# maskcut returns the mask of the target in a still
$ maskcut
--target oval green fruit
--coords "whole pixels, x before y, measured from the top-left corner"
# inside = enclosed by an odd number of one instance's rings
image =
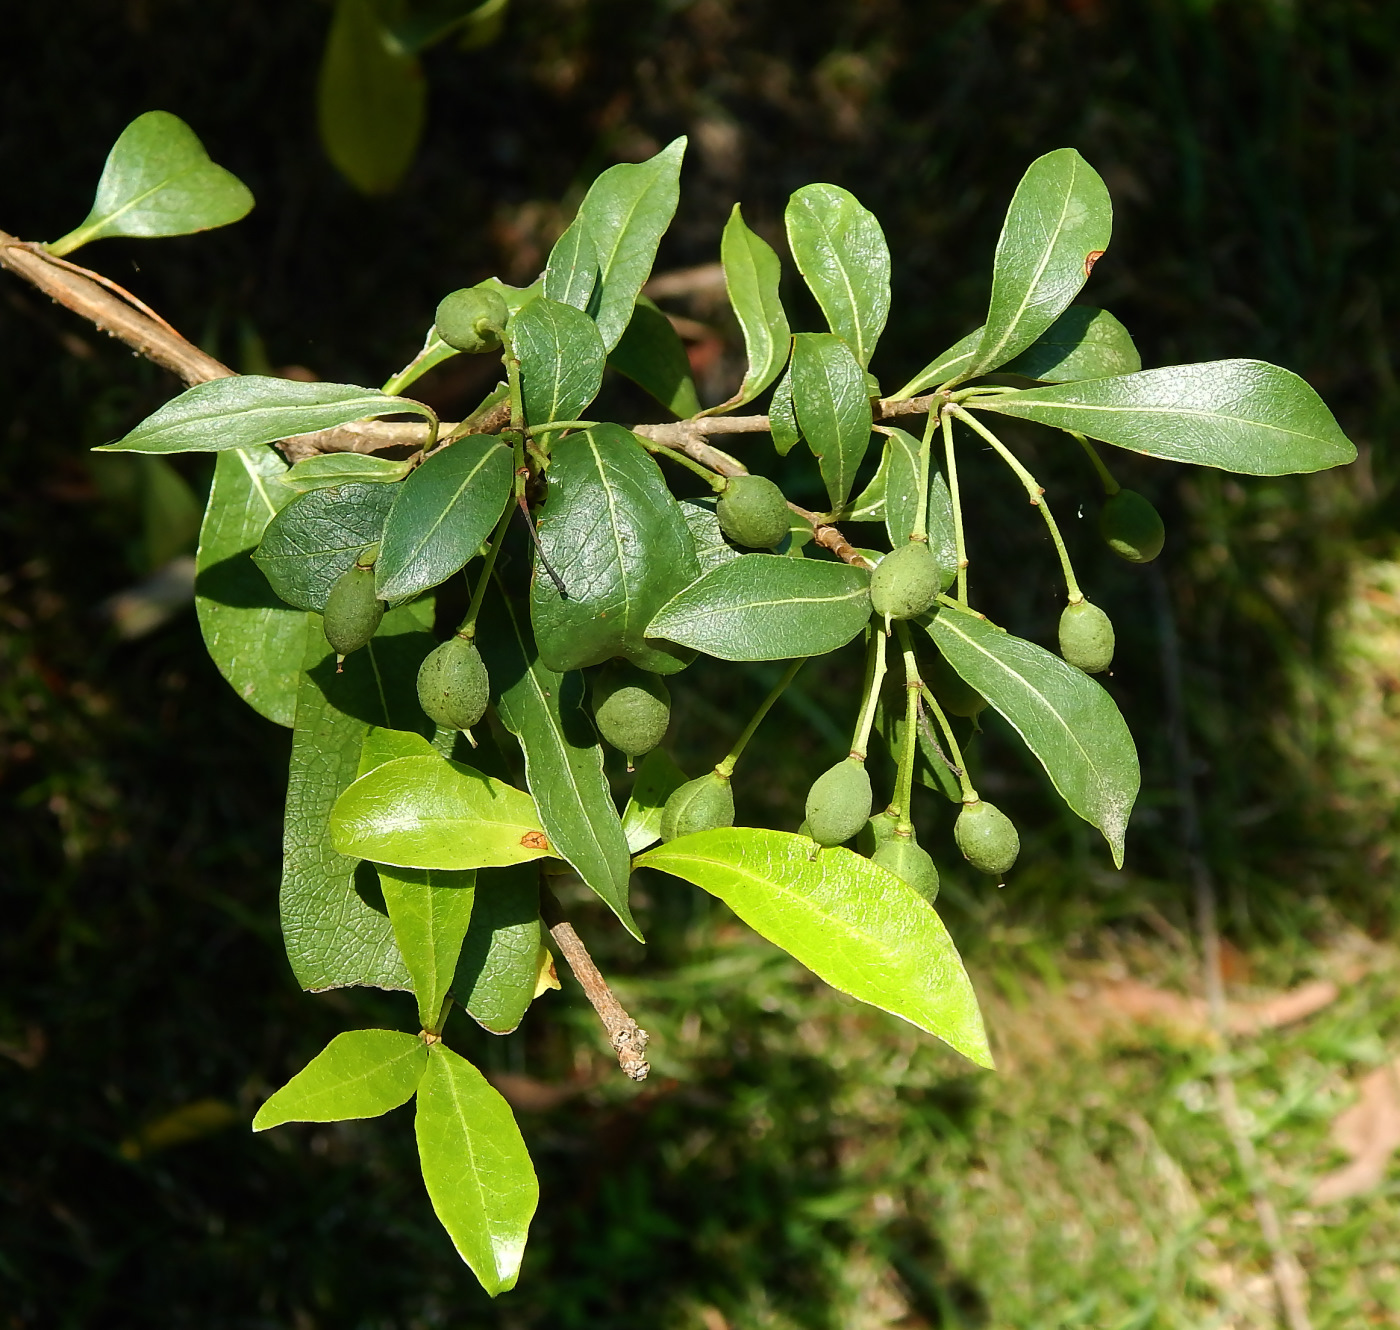
[[[791,529],[792,515],[780,488],[772,481],[761,475],[747,474],[730,477],[716,504],[716,514],[722,533],[735,543],[750,548],[771,548],[779,544]]]
[[[883,557],[872,574],[870,589],[871,603],[877,615],[898,620],[911,618],[931,608],[943,586],[943,572],[927,542],[912,542]]]
[[[668,842],[681,836],[733,825],[735,812],[731,780],[711,771],[680,786],[671,794],[663,807],[660,828],[661,839]]]
[[[806,817],[810,837],[823,846],[840,845],[854,837],[869,821],[873,799],[871,783],[863,761],[849,756],[818,777],[809,790],[806,800]]]
[[[1165,533],[1163,521],[1152,503],[1136,491],[1122,489],[1108,498],[1099,512],[1098,525],[1102,537],[1116,555],[1129,562],[1144,563],[1154,560],[1163,548]]]
[[[664,737],[670,718],[670,694],[659,676],[628,664],[607,665],[594,680],[592,694],[595,721],[601,737],[631,760],[654,749]]]
[[[872,815],[864,827],[857,833],[856,850],[867,857],[873,857],[877,850],[894,836],[899,819],[894,816],[886,809]]]
[[[1065,661],[1087,673],[1101,672],[1109,667],[1114,656],[1115,638],[1113,626],[1105,612],[1096,605],[1084,601],[1066,606],[1060,619],[1058,633],[1061,655]]]
[[[1002,876],[1014,865],[1020,849],[1019,835],[1009,818],[993,805],[983,799],[964,805],[955,823],[954,832],[955,842],[966,860],[976,869],[993,876]]]
[[[436,724],[446,729],[465,731],[477,724],[486,710],[489,698],[489,677],[479,651],[474,642],[455,635],[434,649],[423,661],[417,674],[417,692],[421,709]]]
[[[936,900],[939,889],[938,871],[929,854],[908,837],[892,836],[881,845],[871,857],[873,862],[900,877],[931,904]]]
[[[965,718],[974,718],[988,705],[986,699],[961,677],[940,653],[934,655],[923,668],[924,680],[941,707],[949,714]]]
[[[376,594],[374,568],[361,566],[358,562],[337,579],[329,592],[324,610],[323,627],[326,640],[341,659],[368,643],[377,630],[385,612],[385,605]]]
[[[449,345],[460,351],[473,354],[497,351],[502,345],[500,335],[508,320],[508,309],[500,295],[489,288],[473,287],[455,291],[443,299],[436,308],[435,325],[439,336]]]

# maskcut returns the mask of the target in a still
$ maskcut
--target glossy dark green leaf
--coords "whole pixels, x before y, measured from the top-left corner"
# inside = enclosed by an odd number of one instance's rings
[[[824,654],[845,645],[859,633],[870,617],[869,572],[846,564],[752,553],[712,569],[666,604],[651,622],[649,633],[726,660],[771,660]]]
[[[801,333],[794,336],[791,374],[794,406],[799,427],[818,463],[834,511],[842,507],[848,498],[871,437],[872,413],[865,374],[845,342],[836,335]]]
[[[1057,383],[1135,373],[1141,369],[1141,359],[1127,329],[1109,312],[1086,306],[1072,305],[1027,349],[1001,367],[1001,372],[1018,375],[1044,382]]]
[[[318,80],[318,125],[324,150],[339,172],[365,195],[381,195],[393,192],[413,162],[425,122],[427,89],[418,59],[397,42],[380,18],[373,0],[337,0]]]
[[[698,414],[700,407],[685,346],[669,320],[659,308],[644,295],[637,300],[632,319],[625,333],[607,359],[608,366],[632,380],[678,417],[688,418]]]
[[[270,520],[295,494],[283,484],[288,467],[274,449],[262,448],[224,452],[218,457],[196,557],[196,609],[206,648],[220,672],[243,700],[268,719],[290,728],[295,718],[297,688],[305,650],[306,614],[288,607],[274,592],[252,556]]]
[[[780,456],[786,456],[802,437],[794,405],[791,367],[777,380],[770,403],[769,412],[770,432],[776,450]]]
[[[540,661],[524,613],[496,591],[486,597],[478,642],[488,669],[500,721],[521,742],[528,782],[543,826],[554,852],[565,859],[638,940],[642,940],[628,905],[629,857],[625,838],[604,771],[602,749],[583,705],[583,679],[577,672],[556,673]]]
[[[587,315],[573,307],[540,296],[523,307],[511,325],[515,351],[519,361],[526,423],[537,426],[551,421],[579,420],[598,393],[607,357],[595,323]]]
[[[238,375],[194,385],[163,406],[123,438],[94,451],[165,453],[249,448],[375,416],[409,412],[433,419],[431,410],[420,403],[352,385],[298,381],[259,375]]]
[[[721,238],[721,256],[729,298],[745,340],[747,367],[740,389],[725,405],[726,409],[741,406],[753,400],[778,377],[787,359],[790,342],[789,324],[780,299],[781,264],[773,248],[746,226],[736,202]]]
[[[512,448],[495,436],[469,435],[428,457],[398,489],[382,530],[380,551],[375,567],[376,587],[381,598],[393,602],[439,585],[467,564],[490,536],[510,498],[513,476]]]
[[[551,580],[538,570],[531,587],[531,618],[540,656],[549,669],[561,672],[596,664],[621,654],[643,669],[671,674],[685,663],[672,649],[646,641],[647,624],[662,605],[700,574],[688,525],[658,466],[630,432],[617,425],[604,425],[560,440],[554,447],[547,498],[537,522],[541,550],[563,581],[568,596],[562,598]]]
[[[1068,430],[1152,456],[1255,475],[1273,475],[1317,471],[1353,461],[1357,452],[1316,392],[1300,377],[1280,367],[1253,360],[1229,360],[1171,367],[976,400],[979,408]]]
[[[336,452],[314,455],[297,463],[282,475],[282,484],[299,493],[355,482],[374,483],[392,483],[402,480],[413,467],[410,460],[393,460],[375,455],[349,452]]]
[[[794,261],[819,303],[833,333],[844,339],[863,370],[868,367],[876,344],[886,322],[890,303],[890,256],[884,236],[877,219],[848,191],[830,184],[810,184],[793,193],[785,211],[786,230]]]
[[[1126,724],[1109,694],[1088,675],[1065,662],[1061,657],[1007,633],[978,616],[944,608],[926,622],[928,632],[948,663],[1014,727],[1045,769],[1057,791],[1073,811],[1102,831],[1112,850],[1115,864],[1121,868],[1128,820],[1139,789],[1140,775],[1136,750]]]
[[[635,854],[659,840],[662,810],[667,799],[687,778],[669,754],[659,746],[647,754],[638,766],[632,792],[623,814],[622,823],[630,851]]]
[[[539,911],[538,867],[529,864],[511,868],[483,869],[478,873],[474,909],[452,984],[454,995],[478,1024],[494,1034],[505,1035],[516,1029],[533,999],[537,981],[539,956],[544,932]]]
[[[685,498],[679,501],[682,515],[690,531],[700,574],[720,565],[741,557],[739,552],[726,541],[719,526],[714,497]]]
[[[543,278],[543,294],[549,299],[587,312],[598,281],[598,259],[591,237],[582,219],[577,217],[560,237],[551,250]]]
[[[67,255],[88,242],[109,236],[152,237],[181,235],[230,224],[248,214],[254,202],[250,191],[233,175],[213,162],[192,129],[173,114],[152,110],[137,117],[124,130],[109,153],[89,215],[79,227],[46,247],[55,255]]]
[[[594,302],[598,330],[607,352],[616,346],[632,317],[635,301],[651,271],[659,242],[673,217],[679,196],[679,171],[687,140],[682,136],[645,162],[612,166],[594,181],[577,214],[594,246],[600,276]]]
[[[935,1035],[981,1067],[993,1066],[975,994],[955,947],[937,913],[912,887],[864,857],[842,848],[815,850],[807,836],[752,828],[725,828],[678,838],[639,857],[638,864],[682,877],[723,900],[750,927],[794,956],[831,986],[902,1018]]]
[[[453,980],[456,965],[472,915],[476,873],[380,866],[378,870],[382,893],[401,956],[408,971],[418,1005],[419,1019],[424,1029],[434,1029]]]
[[[892,549],[909,541],[917,515],[920,441],[903,430],[889,429],[886,450],[888,465],[884,517]],[[934,468],[931,457],[926,523],[926,532],[930,548],[945,574],[945,587],[956,574],[957,559],[955,526],[951,495],[944,477]]]
[[[415,1129],[423,1178],[434,1209],[460,1255],[492,1297],[513,1287],[516,1282],[531,1220],[538,1202],[538,1186],[530,1158],[508,1104],[472,1065],[439,1042],[429,1049],[428,1067],[419,1086]]]
[[[413,1035],[389,1030],[367,1029],[346,1032],[336,1036],[301,1072],[264,1102],[251,1125],[256,1133],[289,1121],[328,1122],[381,1116],[406,1102],[414,1096],[428,1066],[428,1052],[424,1041]]]
[[[355,563],[360,552],[380,539],[386,518],[398,494],[395,486],[355,483],[301,494],[283,507],[269,525],[253,558],[278,596],[295,608],[322,612],[332,584]]]
[[[995,255],[989,314],[972,363],[959,377],[975,377],[1001,367],[1037,340],[1058,318],[1082,288],[1096,260],[1108,247],[1112,230],[1112,203],[1101,178],[1076,150],[1067,148],[1048,153],[1034,161],[1023,176],[1009,207]]]

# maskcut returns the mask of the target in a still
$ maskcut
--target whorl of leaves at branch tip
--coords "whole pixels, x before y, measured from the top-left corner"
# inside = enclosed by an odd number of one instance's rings
[[[1016,858],[1016,829],[967,782],[965,756],[982,706],[998,711],[1023,740],[1071,811],[1101,830],[1118,866],[1140,777],[1134,744],[1108,690],[1088,674],[1111,659],[1111,626],[1086,600],[1047,504],[1036,497],[1061,557],[1069,606],[1059,655],[988,622],[969,599],[964,529],[979,513],[955,471],[957,441],[973,426],[1035,494],[1035,481],[985,423],[1004,415],[1054,428],[1067,447],[1087,449],[1109,496],[1101,529],[1117,554],[1138,563],[1157,556],[1164,532],[1148,501],[1119,488],[1090,442],[1260,476],[1345,464],[1355,452],[1315,392],[1288,370],[1243,360],[1143,370],[1129,334],[1110,313],[1072,303],[1110,242],[1112,208],[1100,177],[1070,148],[1033,161],[1012,200],[995,257],[986,320],[885,400],[872,373],[891,304],[890,254],[877,220],[844,188],[818,183],[796,191],[785,214],[790,253],[826,324],[793,333],[780,296],[781,261],[734,209],[720,244],[726,283],[749,366],[731,397],[702,411],[681,341],[642,289],[679,198],[683,138],[649,160],[604,171],[530,287],[487,281],[449,308],[494,310],[490,327],[430,329],[421,353],[382,390],[238,376],[188,390],[109,447],[120,451],[220,451],[198,553],[198,608],[210,655],[240,696],[293,732],[282,908],[288,958],[305,988],[366,984],[413,992],[423,1039],[381,1030],[346,1032],[264,1105],[254,1125],[375,1115],[417,1096],[416,1130],[428,1196],[461,1255],[491,1294],[513,1285],[537,1196],[533,1168],[508,1108],[477,1071],[440,1041],[454,1004],[492,1032],[513,1030],[547,982],[540,876],[567,872],[588,886],[640,941],[627,890],[636,867],[669,873],[706,890],[832,985],[920,1026],[984,1067],[991,1063],[975,995],[932,902],[956,847],[974,867],[1002,874]],[[669,720],[663,677],[697,660],[803,662],[861,639],[867,680],[848,717],[852,751],[814,785],[807,812],[814,835],[733,825],[733,785],[765,780],[761,758],[744,750],[773,695],[712,771],[684,774],[660,745]],[[821,522],[859,526],[840,561],[765,478],[765,445],[747,441],[737,482],[625,425],[586,419],[609,367],[634,380],[702,440],[718,418],[773,389],[765,424],[778,455],[806,441],[810,492],[826,494]],[[143,117],[120,139],[79,242],[183,207],[191,181],[220,184],[220,208],[181,213],[185,230],[233,219],[238,196],[185,128]],[[489,353],[501,323],[502,384],[462,426],[443,426],[408,394],[416,377],[460,349]],[[404,412],[424,418],[412,456],[315,455],[288,469],[274,445],[286,438]],[[899,772],[894,788],[870,790],[863,758],[872,733],[888,744]],[[459,625],[436,622],[436,590],[465,570],[471,605]],[[931,796],[962,805],[954,839],[917,838]],[[929,390],[927,427],[913,433],[882,422]],[[642,755],[623,811],[616,797],[622,758]],[[132,167],[131,145],[162,131],[165,146]],[[369,905],[365,874],[376,874],[384,909]],[[134,181],[151,186],[140,205],[122,203]],[[443,672],[461,656],[470,687]],[[609,759],[598,728],[625,750]]]

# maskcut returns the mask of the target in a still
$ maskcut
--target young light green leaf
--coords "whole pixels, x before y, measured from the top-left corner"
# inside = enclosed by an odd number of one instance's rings
[[[67,255],[90,241],[106,237],[155,237],[187,234],[234,223],[250,212],[254,202],[251,193],[235,176],[212,161],[197,136],[181,119],[165,111],[150,111],[139,116],[124,129],[108,155],[90,214],[78,228],[45,247],[56,256]]]
[[[886,322],[890,303],[890,257],[885,238],[876,218],[848,191],[830,184],[810,184],[793,193],[785,211],[786,230],[794,261],[821,307],[831,329],[846,342],[862,369],[868,368],[873,351]]]
[[[342,425],[367,417],[409,412],[435,421],[434,413],[421,403],[352,385],[298,381],[259,375],[239,375],[197,384],[170,401],[120,440],[94,450],[161,453],[247,448]]]
[[[958,379],[975,377],[998,368],[1035,342],[1054,323],[1083,286],[1099,256],[1108,248],[1112,227],[1112,203],[1101,178],[1073,148],[1050,152],[1032,163],[1019,184],[1008,211],[996,251],[989,313],[972,364],[959,372]]]
[[[396,759],[380,765],[354,781],[337,800],[330,817],[333,847],[339,852],[394,866],[457,870],[514,864],[539,858],[552,852],[529,795],[470,767],[435,755]]]
[[[649,752],[639,764],[632,792],[623,814],[622,822],[629,849],[634,855],[659,840],[662,809],[667,799],[687,778],[667,752],[659,747]]]
[[[349,452],[335,452],[314,455],[298,462],[282,475],[281,484],[299,493],[355,482],[376,483],[392,483],[402,480],[413,467],[409,460],[393,460],[375,455]]]
[[[1253,475],[1276,475],[1323,470],[1355,460],[1356,451],[1316,392],[1300,377],[1277,366],[1253,360],[1227,360],[1164,368],[975,400],[979,408],[1072,431],[1147,455]]]
[[[736,394],[715,411],[737,408],[751,401],[779,376],[788,355],[790,340],[789,325],[780,298],[781,263],[775,251],[743,222],[740,207],[736,202],[721,238],[721,256],[729,298],[744,336],[748,364],[743,383]]]
[[[632,380],[678,417],[688,418],[698,414],[700,407],[685,346],[666,315],[647,297],[639,296],[632,318],[620,341],[607,358],[607,365]]]
[[[443,583],[472,559],[495,527],[510,496],[513,477],[512,448],[495,436],[469,435],[428,457],[399,488],[383,526],[380,551],[375,566],[376,587],[381,598],[393,602]]]
[[[389,1030],[367,1029],[346,1032],[336,1036],[307,1066],[267,1100],[253,1119],[252,1128],[256,1133],[289,1121],[323,1122],[377,1117],[407,1102],[415,1093],[428,1065],[427,1046],[417,1036]]]
[[[218,457],[196,557],[196,609],[206,648],[220,672],[242,699],[265,717],[289,728],[294,723],[298,682],[305,650],[306,614],[289,607],[276,596],[252,557],[270,519],[295,493],[286,487],[287,465],[272,448],[223,452]]]
[[[603,752],[583,705],[583,680],[576,671],[560,674],[542,664],[523,614],[496,589],[485,598],[478,642],[490,675],[498,714],[505,727],[520,740],[529,784],[553,852],[565,859],[638,940],[642,939],[627,902],[630,864],[626,841],[603,768]]]
[[[430,740],[418,732],[397,730],[381,726],[371,725],[364,737],[356,770],[356,779],[377,767],[395,759],[406,757],[424,757],[437,755],[438,751]]]
[[[833,508],[838,510],[845,504],[871,438],[872,412],[864,372],[844,340],[832,334],[798,333],[793,339],[791,379],[796,418],[800,429],[817,461]]]
[[[423,1177],[432,1205],[458,1252],[491,1297],[515,1286],[531,1220],[538,1202],[538,1185],[529,1155],[508,1104],[471,1064],[439,1042],[429,1049],[428,1067],[418,1090],[415,1129]]]
[[[538,425],[553,421],[578,420],[598,393],[607,357],[595,323],[586,314],[572,307],[541,296],[525,305],[512,322],[513,347],[520,363],[523,403],[527,424]]]
[[[981,1067],[993,1066],[975,994],[954,944],[934,909],[912,887],[874,863],[844,848],[819,849],[807,836],[753,828],[725,828],[681,837],[640,856],[637,864],[682,877],[721,899],[750,927],[794,956],[831,986],[902,1018],[941,1039]]]
[[[674,215],[679,193],[679,171],[687,140],[682,136],[645,162],[612,166],[595,180],[581,204],[578,216],[594,247],[600,277],[594,297],[598,330],[607,352],[616,346],[630,321],[637,296],[650,273],[661,237]],[[555,419],[574,419],[578,416],[559,416]]]
[[[794,405],[791,366],[776,382],[770,403],[769,414],[770,433],[776,450],[780,456],[786,456],[802,437]]]
[[[1110,845],[1116,866],[1121,867],[1128,820],[1139,789],[1140,777],[1137,753],[1126,724],[1109,694],[1087,674],[1042,648],[1008,634],[976,615],[943,609],[924,623],[931,637],[951,667],[1014,727],[1045,769],[1057,791],[1075,813],[1101,830]]]
[[[475,1021],[490,1032],[504,1036],[518,1027],[535,994],[543,926],[540,918],[538,869],[532,864],[509,868],[481,870],[477,876],[476,896],[471,920],[452,984],[454,994]]]
[[[742,556],[725,539],[718,523],[715,497],[680,499],[680,509],[691,535],[699,570],[702,574],[721,564],[733,561]]]
[[[1135,373],[1141,369],[1141,358],[1126,328],[1109,312],[1086,306],[1072,305],[1027,349],[1001,367],[1001,373],[1015,374],[1043,382],[1058,383]]]
[[[279,597],[298,609],[322,612],[331,587],[365,548],[380,540],[384,524],[398,493],[395,487],[374,483],[357,483],[306,492],[282,507],[268,526],[253,559]]]
[[[592,240],[582,218],[575,219],[559,238],[551,250],[543,278],[543,293],[546,298],[587,312],[598,281],[598,259]]]
[[[688,525],[658,466],[630,432],[617,425],[602,425],[557,442],[548,474],[548,495],[537,524],[541,551],[564,583],[568,596],[561,596],[551,580],[537,573],[532,584],[530,602],[534,636],[544,665],[557,672],[586,667],[621,654],[641,668],[669,674],[686,662],[664,644],[646,641],[647,625],[659,608],[700,574]]]
[[[712,569],[664,605],[649,625],[648,633],[726,660],[772,660],[825,654],[846,644],[860,632],[870,616],[869,572],[846,564],[752,553]]]
[[[425,122],[427,87],[417,58],[397,42],[381,21],[373,0],[337,0],[321,65],[318,84],[318,126],[323,147],[334,166],[359,191],[370,196],[388,194],[396,188],[414,159]]]
[[[398,947],[409,972],[423,1029],[435,1028],[450,987],[473,910],[476,873],[380,866],[378,870],[381,888]]]

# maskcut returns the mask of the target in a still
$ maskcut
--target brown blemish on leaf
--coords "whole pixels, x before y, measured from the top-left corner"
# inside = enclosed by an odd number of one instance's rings
[[[1086,278],[1091,274],[1094,267],[1097,262],[1104,254],[1104,250],[1090,251],[1086,257],[1084,266]]]
[[[548,850],[549,846],[547,839],[543,833],[538,831],[529,831],[522,836],[520,842],[522,847],[534,850]]]

